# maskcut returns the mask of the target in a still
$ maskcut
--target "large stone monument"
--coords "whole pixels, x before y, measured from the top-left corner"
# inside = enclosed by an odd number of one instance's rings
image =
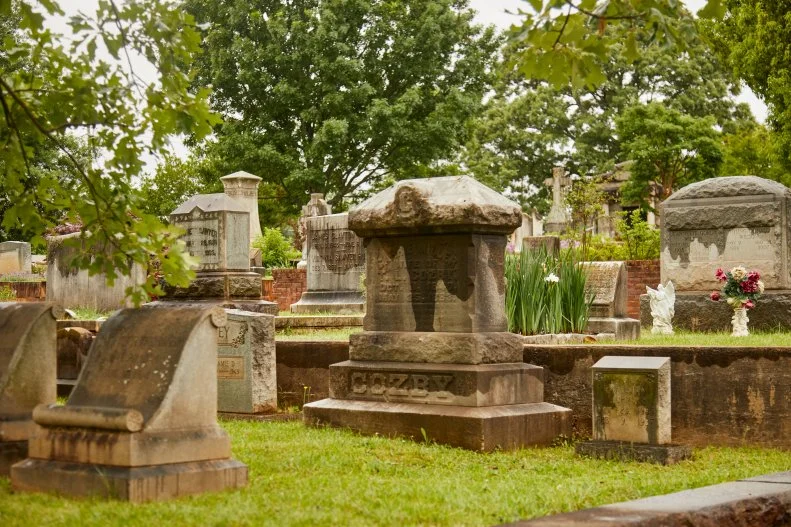
[[[190,255],[198,259],[195,278],[187,288],[168,287],[167,291],[170,299],[178,300],[203,301],[216,303],[226,307],[273,314],[277,314],[277,304],[260,299],[262,294],[261,275],[250,271],[249,247],[250,241],[249,211],[239,202],[223,193],[194,196],[178,207],[170,216],[171,223],[187,231],[183,237]]]
[[[258,209],[258,188],[262,178],[243,171],[239,171],[220,178],[224,188],[224,193],[238,202],[249,214],[249,222],[250,224],[249,235],[251,242],[262,235]],[[254,249],[250,246],[250,255],[251,265],[261,265],[261,257],[260,250]]]
[[[275,353],[275,324],[273,315],[235,310],[226,310],[227,320],[226,326],[218,327],[218,347],[217,366],[218,388],[218,410],[222,412],[256,414],[277,411],[277,391]]]
[[[63,310],[50,303],[37,303],[0,303],[0,476],[8,476],[11,465],[27,457],[28,439],[36,428],[31,415],[37,404],[56,402],[56,319],[63,316]]]
[[[0,275],[10,273],[31,273],[32,268],[31,251],[31,246],[28,242],[12,241],[0,242]]]
[[[305,242],[307,249],[307,289],[302,295],[299,301],[291,306],[291,311],[295,313],[328,312],[347,314],[364,311],[364,300],[361,285],[362,276],[365,272],[365,256],[362,241],[355,233],[348,228],[348,214],[334,214],[311,217],[306,219],[307,235]]]
[[[640,335],[640,321],[627,317],[627,271],[625,263],[621,261],[609,261],[605,262],[583,262],[586,275],[586,293],[595,295],[590,310],[587,330],[592,333],[610,333],[614,335],[616,340],[637,340]]]
[[[65,406],[38,405],[32,416],[39,427],[30,438],[28,458],[11,468],[11,481],[14,489],[22,491],[47,491],[69,496],[100,496],[135,502],[162,500],[192,494],[244,486],[247,482],[247,466],[231,459],[230,438],[217,424],[217,328],[227,325],[225,312],[218,307],[187,305],[148,305],[141,308],[122,310],[104,323],[81,375]]]
[[[467,176],[402,181],[366,201],[349,213],[349,227],[365,240],[367,294],[363,332],[350,336],[350,360],[330,366],[330,398],[304,405],[305,423],[347,427],[367,433],[412,437],[477,450],[509,449],[536,444],[545,444],[570,431],[570,410],[543,402],[543,369],[522,363],[522,337],[508,332],[505,311],[504,255],[507,235],[522,222],[519,206]]]
[[[544,181],[545,185],[552,186],[552,205],[549,213],[544,222],[543,229],[544,233],[559,233],[564,231],[570,222],[570,218],[563,199],[563,189],[571,184],[571,179],[565,175],[565,169],[562,167],[554,167],[552,173],[552,177]]]
[[[737,265],[760,271],[766,290],[750,313],[750,327],[756,329],[790,328],[791,324],[791,212],[791,190],[779,183],[752,176],[715,178],[691,184],[674,193],[661,204],[661,282],[673,281],[676,290],[675,325],[680,328],[704,331],[730,330],[732,311],[725,303],[710,302],[708,294],[721,287],[714,276],[717,268],[729,269]],[[644,327],[652,324],[648,296],[641,297],[641,320]]]
[[[301,215],[299,221],[299,226],[302,243],[302,254],[301,259],[297,266],[298,269],[307,269],[308,233],[307,219],[317,216],[323,216],[332,214],[332,208],[324,199],[324,195],[320,193],[312,193],[310,200],[307,204],[302,207]]]

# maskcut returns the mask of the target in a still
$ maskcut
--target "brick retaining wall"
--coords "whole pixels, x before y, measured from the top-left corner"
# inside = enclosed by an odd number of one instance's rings
[[[302,294],[307,288],[307,282],[306,269],[272,269],[273,280],[272,287],[272,297],[271,301],[277,302],[280,311],[286,311],[290,310],[290,306],[295,303],[300,299]]]
[[[627,293],[627,316],[639,320],[640,318],[640,295],[646,293],[646,285],[654,289],[659,285],[660,277],[660,264],[659,260],[631,260],[625,262],[627,271],[627,278],[628,282]]]

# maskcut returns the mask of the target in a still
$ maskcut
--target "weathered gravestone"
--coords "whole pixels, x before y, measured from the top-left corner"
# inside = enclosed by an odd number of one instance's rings
[[[545,444],[570,431],[569,410],[543,402],[543,369],[522,363],[522,337],[508,332],[505,311],[504,255],[507,235],[522,222],[519,206],[467,176],[402,181],[369,199],[349,213],[349,227],[364,239],[366,250],[367,305],[363,332],[350,336],[350,360],[330,366],[330,398],[304,405],[305,423],[347,427],[367,433],[423,438],[475,450],[511,449],[533,444]]]
[[[11,465],[25,458],[28,450],[27,440],[36,427],[32,419],[33,408],[42,403],[54,403],[56,398],[56,344],[55,340],[56,320],[62,314],[62,310],[50,303],[0,303],[0,476],[8,476]]]
[[[552,204],[551,209],[544,222],[544,233],[552,232],[559,233],[565,231],[570,221],[570,217],[563,199],[564,193],[564,189],[571,184],[571,179],[567,176],[564,167],[554,167],[552,171],[552,177],[544,181],[545,185],[552,186]]]
[[[260,223],[258,208],[258,187],[262,178],[243,171],[239,171],[220,178],[224,188],[224,194],[236,200],[249,214],[248,218],[250,226],[249,231],[250,243],[262,234]],[[250,265],[261,265],[261,254],[260,250],[249,247]]]
[[[170,216],[171,222],[187,231],[183,237],[190,255],[198,258],[196,277],[187,288],[167,287],[169,297],[176,300],[200,300],[216,303],[226,307],[273,314],[277,314],[277,304],[260,300],[262,292],[261,275],[250,271],[249,247],[250,242],[249,229],[249,214],[244,206],[225,194],[195,195],[178,207]]]
[[[247,482],[247,466],[230,458],[230,438],[217,424],[217,328],[227,326],[223,309],[192,305],[148,305],[141,308],[122,310],[105,322],[94,344],[87,364],[65,406],[38,405],[32,416],[40,428],[30,437],[28,458],[11,468],[11,483],[16,490],[56,492],[63,495],[108,497],[135,502],[163,500],[181,496],[244,486]]]
[[[543,250],[550,255],[557,255],[560,250],[560,238],[557,236],[529,236],[522,239],[522,250],[533,251]]]
[[[640,330],[640,321],[626,317],[627,293],[627,270],[624,262],[618,261],[608,261],[604,262],[583,262],[586,273],[586,293],[595,295],[590,310],[590,315],[588,325],[588,331],[594,333],[613,333],[617,340],[635,340],[639,338]]]
[[[312,217],[332,214],[332,208],[324,199],[324,195],[320,193],[312,193],[310,200],[307,204],[302,207],[301,215],[299,221],[300,237],[302,241],[302,252],[301,259],[297,266],[298,269],[307,269],[307,260],[308,242],[307,244],[308,230],[307,219]]]
[[[10,241],[0,243],[0,275],[10,273],[31,273],[32,266],[31,253],[31,246],[28,242]]]
[[[277,391],[275,353],[275,329],[274,316],[237,310],[226,310],[227,322],[225,326],[217,328],[218,334],[217,376],[218,380],[218,410],[222,412],[243,413],[263,413],[277,411]]]
[[[668,464],[687,458],[692,453],[688,446],[673,445],[671,441],[671,414],[670,359],[665,357],[605,356],[592,366],[593,386],[593,440],[576,444],[577,453],[597,457],[647,461]]]
[[[344,313],[361,312],[364,308],[364,300],[361,288],[361,280],[365,270],[365,255],[361,238],[348,228],[348,214],[335,214],[306,218],[307,238],[305,242],[307,247],[307,290],[302,295],[299,301],[290,307],[293,313],[330,312]]]
[[[721,285],[715,278],[716,268],[728,270],[737,265],[760,271],[766,290],[750,314],[750,328],[771,329],[791,327],[791,207],[791,190],[779,183],[753,176],[715,178],[691,184],[674,193],[661,204],[661,283],[672,280],[676,287],[675,327],[703,331],[730,330],[732,310],[727,304],[709,301],[710,291],[720,289]],[[641,297],[641,320],[644,326],[650,326],[652,322],[647,294]]]

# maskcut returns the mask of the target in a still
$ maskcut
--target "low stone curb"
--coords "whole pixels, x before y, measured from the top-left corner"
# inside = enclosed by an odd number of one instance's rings
[[[293,328],[332,328],[355,327],[363,325],[363,315],[333,315],[331,316],[277,316],[275,320],[276,329]]]
[[[772,474],[689,490],[594,508],[508,524],[512,526],[559,527],[680,527],[711,526],[728,527],[732,526],[775,527],[791,525],[791,471]]]

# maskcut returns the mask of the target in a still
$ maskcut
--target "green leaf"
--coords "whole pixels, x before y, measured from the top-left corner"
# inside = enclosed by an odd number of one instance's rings
[[[727,7],[722,0],[707,0],[706,5],[697,12],[698,17],[705,19],[716,19],[718,20],[723,18],[727,12]]]

